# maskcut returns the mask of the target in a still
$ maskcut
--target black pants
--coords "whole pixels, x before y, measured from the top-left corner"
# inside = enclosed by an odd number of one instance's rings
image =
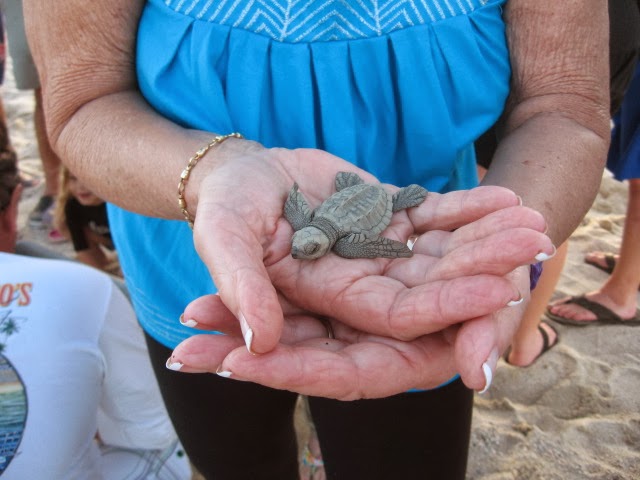
[[[318,433],[328,478],[350,480],[429,479],[464,480],[465,474],[474,394],[458,380],[444,387],[426,392],[406,393],[383,399],[346,402],[313,397],[308,398],[311,412]],[[166,405],[177,432],[192,462],[208,480],[298,480],[297,449],[293,418],[297,395],[290,392],[271,389],[251,383],[221,378],[214,374],[188,374],[170,371],[164,365],[171,351],[147,336],[150,355]]]

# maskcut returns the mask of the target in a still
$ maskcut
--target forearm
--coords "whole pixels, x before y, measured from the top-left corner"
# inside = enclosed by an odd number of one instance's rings
[[[505,10],[512,69],[512,90],[501,123],[501,139],[490,169],[482,183],[501,185],[512,189],[522,197],[524,204],[540,211],[546,218],[551,239],[558,245],[571,234],[593,201],[599,185],[609,142],[609,112],[608,29],[607,4],[601,0],[568,0],[560,4],[552,0],[509,0]]]
[[[524,205],[535,209],[542,213],[548,224],[548,236],[559,246],[576,228],[591,205],[599,187],[607,152],[608,140],[568,118],[557,114],[533,116],[501,141],[482,184],[507,186],[522,197]]]
[[[90,2],[71,0],[44,3],[40,0],[24,0],[24,8],[27,31],[31,47],[41,78],[48,135],[52,146],[66,165],[95,193],[106,200],[138,213],[165,218],[182,218],[177,203],[177,187],[180,175],[192,155],[209,142],[215,133],[184,129],[163,118],[146,103],[139,92],[135,75],[135,46],[138,23],[144,4],[142,0],[115,0],[101,4],[98,9]],[[201,162],[186,191],[190,212],[196,212],[198,183],[203,174],[228,152],[245,148],[241,142],[233,140],[219,146]]]
[[[132,211],[156,217],[182,219],[177,203],[177,188],[180,175],[190,157],[212,139],[213,133],[184,129],[166,120],[153,111],[135,90],[108,95],[94,100],[85,105],[68,119],[56,140],[56,149],[65,163],[93,191],[102,198]],[[224,144],[211,153],[211,157],[222,152]]]

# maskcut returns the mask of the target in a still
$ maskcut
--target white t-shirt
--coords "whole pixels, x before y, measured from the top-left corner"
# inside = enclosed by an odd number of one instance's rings
[[[147,353],[143,335],[129,302],[106,274],[75,262],[43,259],[0,253],[0,479],[108,479],[121,478],[160,479],[189,479],[191,475],[188,460],[182,451],[163,404]],[[100,446],[94,439],[97,431],[104,445]]]

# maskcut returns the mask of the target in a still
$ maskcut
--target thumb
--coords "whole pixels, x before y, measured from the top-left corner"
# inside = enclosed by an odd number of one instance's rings
[[[238,319],[247,348],[253,355],[271,351],[279,341],[283,326],[283,314],[277,294],[264,265],[264,254],[262,246],[245,223],[234,214],[218,209],[216,213],[208,215],[199,215],[194,226],[194,239],[197,251],[207,266],[218,291],[220,298],[229,311]],[[203,225],[216,225],[203,233]]]
[[[467,387],[480,392],[485,391],[490,385],[493,379],[499,355],[497,344],[497,334],[495,321],[492,314],[467,322],[460,327],[455,340],[455,362],[461,378]]]
[[[503,308],[489,315],[469,321],[462,325],[455,340],[455,361],[465,385],[482,393],[489,388],[493,379],[500,354],[504,351],[511,342],[520,325],[529,302],[529,293],[527,292],[520,300],[511,302]],[[516,275],[510,275],[519,287],[519,291],[528,291],[528,267],[523,267],[516,270]]]

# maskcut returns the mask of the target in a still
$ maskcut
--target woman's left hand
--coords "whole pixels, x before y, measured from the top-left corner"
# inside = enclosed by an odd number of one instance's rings
[[[246,350],[237,319],[226,309],[217,294],[199,298],[186,309],[185,318],[198,318],[196,328],[204,330],[217,330],[225,335],[196,335],[182,342],[175,350],[167,365],[182,372],[212,372],[241,381],[250,381],[274,388],[294,391],[301,394],[348,400],[385,397],[412,389],[433,389],[459,373],[467,387],[479,390],[489,386],[500,352],[505,349],[517,327],[526,302],[469,321],[465,323],[407,341],[403,341],[364,332],[348,326],[334,319],[319,319],[315,316],[284,305],[285,321],[281,341],[275,349],[265,354],[253,355]],[[521,268],[516,274],[521,284],[528,284],[527,268]]]

